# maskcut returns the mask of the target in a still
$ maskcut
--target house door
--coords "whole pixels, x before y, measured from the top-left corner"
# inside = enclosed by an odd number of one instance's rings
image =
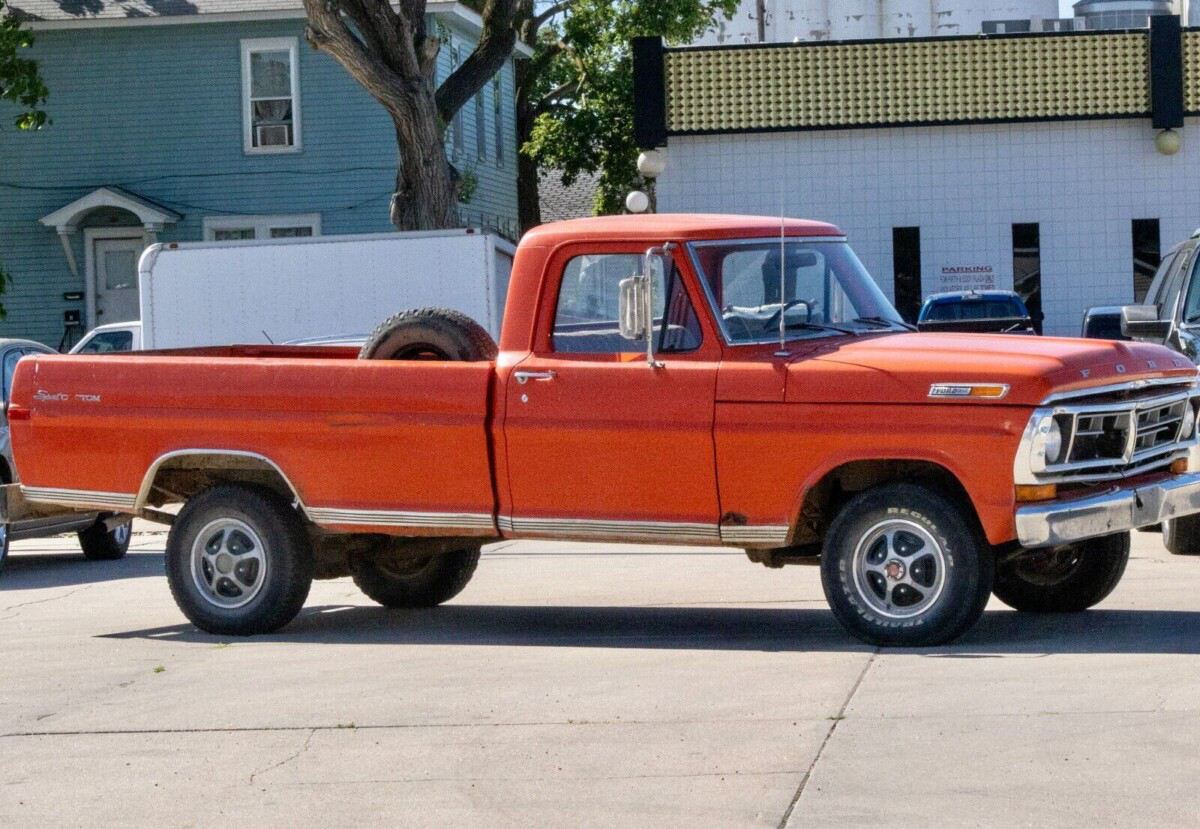
[[[138,264],[139,258],[145,246],[145,239],[140,236],[125,238],[94,238],[94,288],[96,324],[103,324],[135,320],[139,319]]]

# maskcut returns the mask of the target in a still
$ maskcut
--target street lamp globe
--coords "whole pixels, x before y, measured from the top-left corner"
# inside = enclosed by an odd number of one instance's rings
[[[1176,131],[1172,129],[1166,129],[1157,134],[1155,143],[1157,151],[1163,155],[1170,156],[1176,154],[1179,150],[1181,146],[1181,141],[1180,134]]]
[[[645,192],[638,190],[633,190],[627,196],[625,202],[627,209],[632,213],[638,214],[643,213],[650,207],[650,201],[648,196]]]
[[[642,176],[648,179],[655,179],[661,175],[665,169],[666,163],[666,159],[665,154],[656,149],[651,149],[643,152],[639,155],[637,162],[637,169]]]

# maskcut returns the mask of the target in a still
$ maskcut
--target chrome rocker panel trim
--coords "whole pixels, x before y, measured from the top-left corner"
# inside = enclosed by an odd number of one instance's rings
[[[1200,473],[1188,473],[1143,486],[1115,488],[1101,494],[1072,500],[1057,501],[1020,507],[1016,512],[1016,526],[1019,543],[1024,547],[1033,548],[1062,544],[1153,525],[1167,519],[1200,512]]]
[[[306,513],[316,524],[341,525],[446,529],[446,528],[495,531],[495,523],[492,514],[414,512],[311,507],[306,507]]]
[[[599,539],[617,541],[640,541],[718,544],[777,547],[785,546],[790,529],[787,525],[723,526],[702,523],[630,521],[554,518],[531,518],[500,516],[497,522],[501,531],[509,535],[561,538]]]
[[[57,488],[27,486],[21,485],[21,493],[26,500],[35,503],[44,503],[75,507],[91,507],[99,509],[124,511],[129,512],[133,510],[137,495],[129,494]]]

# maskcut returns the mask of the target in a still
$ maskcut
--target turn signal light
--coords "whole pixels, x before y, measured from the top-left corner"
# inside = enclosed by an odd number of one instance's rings
[[[1181,458],[1172,462],[1169,468],[1171,473],[1176,474],[1183,474],[1188,472],[1189,466],[1188,458]]]
[[[1057,495],[1057,486],[1054,484],[1046,484],[1042,485],[1016,485],[1016,500],[1020,502],[1041,501],[1054,499]]]

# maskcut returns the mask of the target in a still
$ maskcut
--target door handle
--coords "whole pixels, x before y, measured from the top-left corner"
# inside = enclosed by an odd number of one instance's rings
[[[519,384],[524,385],[530,380],[541,381],[548,381],[554,379],[557,375],[555,371],[515,371],[513,375]]]

